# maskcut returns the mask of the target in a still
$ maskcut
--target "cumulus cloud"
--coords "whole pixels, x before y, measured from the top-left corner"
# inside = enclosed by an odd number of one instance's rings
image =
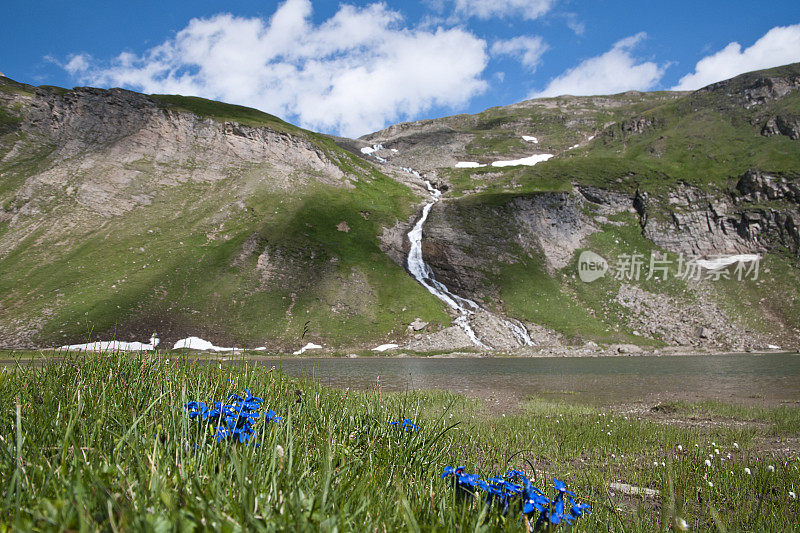
[[[492,45],[491,52],[494,56],[501,55],[508,55],[517,59],[531,71],[534,71],[540,62],[541,57],[548,47],[541,37],[520,36],[510,39],[497,41]]]
[[[452,107],[463,104],[486,89],[487,83],[481,77],[488,61],[485,41],[460,28],[404,28],[401,15],[381,3],[360,7],[342,5],[334,16],[318,25],[311,22],[312,6],[310,0],[286,0],[269,19],[236,17],[227,13],[192,21],[172,38],[140,55],[122,53],[108,64],[99,64],[87,55],[73,56],[64,68],[84,82],[106,86],[123,86],[149,93],[172,93],[201,96],[254,107],[298,122],[304,127],[354,136],[381,128],[388,122],[415,116],[435,106]]]
[[[695,90],[710,84],[727,79],[746,72],[773,67],[800,61],[800,24],[790,26],[774,27],[748,48],[743,49],[739,42],[731,42],[723,49],[702,59],[696,64],[694,72],[681,78],[673,90]]]
[[[653,88],[663,76],[665,67],[652,62],[641,62],[632,55],[633,50],[647,35],[642,32],[621,40],[614,44],[610,50],[600,55],[585,60],[575,67],[569,69],[557,77],[551,80],[544,90],[531,94],[530,98],[564,95],[583,95],[612,94],[630,90],[647,90]]]
[[[555,0],[453,0],[456,14],[469,17],[475,17],[480,19],[499,18],[514,16],[521,16],[526,19],[532,20],[540,17],[549,11],[555,3]]]

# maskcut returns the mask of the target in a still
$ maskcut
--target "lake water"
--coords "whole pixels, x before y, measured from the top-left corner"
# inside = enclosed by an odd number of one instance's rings
[[[279,358],[263,360],[264,365],[273,365],[290,375],[311,378],[331,387],[365,389],[374,387],[378,376],[383,390],[440,389],[483,398],[499,409],[511,407],[532,396],[566,399],[596,405],[631,403],[656,403],[669,400],[696,401],[710,399],[730,402],[772,405],[800,405],[800,354],[739,354],[741,355],[640,357],[484,358]]]

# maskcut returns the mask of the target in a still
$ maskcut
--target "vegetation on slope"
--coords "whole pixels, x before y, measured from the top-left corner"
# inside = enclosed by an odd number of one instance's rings
[[[137,175],[122,195],[149,195],[148,202],[115,212],[112,223],[97,215],[78,197],[85,182],[96,183],[107,167],[95,164],[81,174],[65,176],[60,183],[35,178],[61,162],[53,155],[56,145],[44,135],[10,132],[0,137],[0,144],[8,150],[15,145],[18,155],[0,163],[0,202],[5,216],[0,216],[0,236],[9,243],[0,257],[0,294],[4,295],[0,319],[16,328],[35,327],[37,345],[57,345],[85,341],[89,338],[147,339],[154,330],[167,342],[191,335],[208,337],[220,345],[269,345],[291,348],[305,330],[307,341],[353,346],[397,338],[416,317],[436,325],[450,323],[443,305],[379,250],[377,236],[387,227],[413,216],[417,199],[408,189],[336,145],[326,137],[296,128],[274,117],[252,109],[197,98],[153,96],[172,110],[288,133],[310,142],[345,173],[344,183],[331,183],[329,178],[301,168],[286,178],[269,163],[234,162],[224,169],[225,179],[214,181],[178,178],[179,183],[168,183],[171,176],[202,175],[203,168],[190,157],[184,161],[142,159],[124,164],[123,171]],[[22,185],[36,183],[35,210]],[[64,230],[40,222],[44,218],[64,224]],[[18,85],[4,82],[0,86],[15,91]],[[18,219],[11,232],[8,220]],[[33,213],[18,214],[23,207]],[[288,187],[273,180],[289,181]]]

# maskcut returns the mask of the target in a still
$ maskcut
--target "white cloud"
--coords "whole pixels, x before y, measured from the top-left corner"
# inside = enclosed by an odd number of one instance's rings
[[[694,72],[681,78],[673,90],[695,90],[710,84],[727,79],[746,72],[773,67],[800,61],[800,24],[773,28],[748,48],[743,49],[739,43],[733,41],[720,51],[705,57],[696,64]]]
[[[510,39],[497,41],[492,45],[491,51],[493,55],[509,55],[517,59],[531,71],[534,71],[540,62],[541,57],[548,47],[541,37],[534,37],[521,36]]]
[[[585,24],[579,20],[575,13],[567,13],[565,16],[567,25],[569,29],[573,31],[577,36],[583,36],[585,32]]]
[[[73,75],[85,72],[89,67],[89,56],[85,55],[72,55],[69,60],[63,67],[68,72]]]
[[[665,67],[652,62],[640,62],[630,53],[647,35],[643,32],[621,40],[614,44],[610,50],[600,55],[587,59],[550,81],[546,88],[542,91],[531,94],[531,98],[563,95],[567,94],[574,95],[614,94],[628,90],[649,90],[663,77]]]
[[[540,17],[549,11],[555,2],[555,0],[453,0],[456,13],[463,16],[487,19],[496,17],[500,18],[512,16],[521,16],[526,19],[532,20]]]
[[[334,16],[318,25],[311,22],[312,6],[310,0],[286,0],[268,20],[222,14],[204,19],[194,19],[172,38],[140,55],[122,53],[107,65],[99,65],[86,55],[74,56],[64,68],[85,82],[107,86],[124,86],[150,93],[173,93],[201,96],[254,107],[300,123],[304,127],[355,136],[379,129],[389,122],[412,117],[435,106],[459,106],[486,89],[487,84],[481,77],[488,61],[485,41],[462,29],[403,28],[401,15],[382,4],[372,4],[362,8],[342,5]]]

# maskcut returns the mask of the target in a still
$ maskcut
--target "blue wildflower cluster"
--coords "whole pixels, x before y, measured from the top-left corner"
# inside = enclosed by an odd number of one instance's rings
[[[412,420],[405,418],[401,422],[395,421],[391,421],[387,424],[394,426],[399,427],[408,432],[415,432],[415,433],[419,431],[420,427],[414,424]]]
[[[462,467],[444,467],[442,478],[453,477],[457,493],[463,497],[475,497],[479,489],[486,494],[485,500],[487,505],[497,507],[504,516],[508,514],[510,509],[517,508],[527,517],[532,529],[537,530],[566,523],[571,524],[582,515],[590,513],[590,504],[575,503],[573,492],[568,490],[566,484],[554,478],[554,484],[557,494],[552,500],[529,481],[523,472],[516,470],[510,470],[502,477],[498,476],[483,480],[477,474],[467,474]]]
[[[263,399],[253,396],[249,390],[245,389],[245,396],[241,397],[237,394],[228,395],[229,404],[223,404],[219,401],[212,401],[209,406],[204,402],[190,401],[184,407],[188,412],[189,418],[198,421],[206,421],[216,427],[216,437],[219,443],[229,439],[237,440],[241,443],[251,441],[256,434],[254,428],[255,420],[261,416],[260,410]],[[267,422],[280,422],[283,418],[277,415],[273,410],[269,410],[264,417]]]

